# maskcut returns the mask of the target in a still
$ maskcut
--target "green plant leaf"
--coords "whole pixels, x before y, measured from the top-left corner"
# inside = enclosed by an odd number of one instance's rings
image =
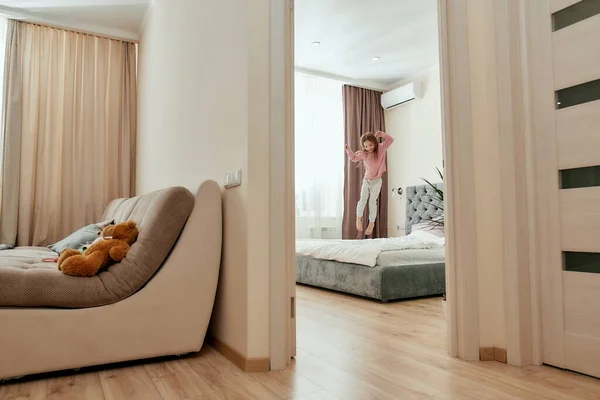
[[[437,207],[440,212],[441,210],[441,217],[437,220],[429,220],[428,225],[435,227],[444,227],[444,191],[432,183],[428,180],[422,177],[421,179],[432,189],[434,193],[433,192],[431,203],[432,204]],[[441,172],[439,168],[435,167],[436,171],[443,183],[444,179],[443,173]]]

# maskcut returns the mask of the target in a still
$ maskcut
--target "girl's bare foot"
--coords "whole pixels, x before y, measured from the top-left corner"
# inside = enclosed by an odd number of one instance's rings
[[[370,222],[365,232],[366,237],[367,236],[370,236],[372,234],[374,227],[374,222]]]
[[[363,230],[362,217],[357,217],[356,222],[356,227],[357,231],[362,232]]]

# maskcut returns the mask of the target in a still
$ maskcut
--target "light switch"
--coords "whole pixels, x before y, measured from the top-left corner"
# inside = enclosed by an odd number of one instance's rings
[[[241,185],[242,173],[241,169],[230,173],[227,173],[225,177],[225,188],[227,189],[235,187]]]

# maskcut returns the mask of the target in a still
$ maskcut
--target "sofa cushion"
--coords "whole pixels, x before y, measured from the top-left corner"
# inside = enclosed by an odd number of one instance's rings
[[[45,247],[18,247],[11,249],[2,251],[0,257],[0,271],[4,268],[16,268],[25,270],[28,269],[40,269],[38,268],[52,269],[56,269],[56,263],[52,262],[46,262],[43,260],[52,259],[58,257],[57,253]]]
[[[112,219],[95,224],[91,224],[81,228],[74,232],[72,234],[58,242],[48,246],[49,249],[59,254],[66,249],[75,249],[80,250],[83,246],[92,242],[95,240],[102,229],[113,222]]]
[[[100,306],[117,302],[133,294],[145,285],[157,271],[170,252],[186,222],[194,206],[195,199],[190,191],[181,187],[173,187],[133,198],[115,200],[108,205],[102,220],[113,220],[117,223],[131,219],[137,222],[140,231],[137,241],[132,246],[125,259],[93,277],[85,278],[68,276],[57,270],[56,264],[43,262],[43,258],[56,257],[56,253],[44,248],[16,248],[12,250],[0,252],[0,306],[21,307],[39,307],[82,308]],[[29,251],[27,255],[22,251]]]

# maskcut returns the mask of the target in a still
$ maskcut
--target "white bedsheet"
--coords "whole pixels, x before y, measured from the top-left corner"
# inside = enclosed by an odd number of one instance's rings
[[[380,253],[387,251],[395,251],[415,249],[436,249],[443,248],[445,244],[445,240],[425,231],[416,231],[406,236],[400,237],[380,239],[352,240],[297,240],[296,245],[296,254],[313,257],[318,259],[331,260],[348,263],[359,264],[374,267],[377,263]]]
[[[377,260],[376,266],[389,267],[395,266],[418,265],[432,263],[441,263],[445,262],[445,248],[434,249],[413,249],[397,251],[387,251],[381,252]]]

